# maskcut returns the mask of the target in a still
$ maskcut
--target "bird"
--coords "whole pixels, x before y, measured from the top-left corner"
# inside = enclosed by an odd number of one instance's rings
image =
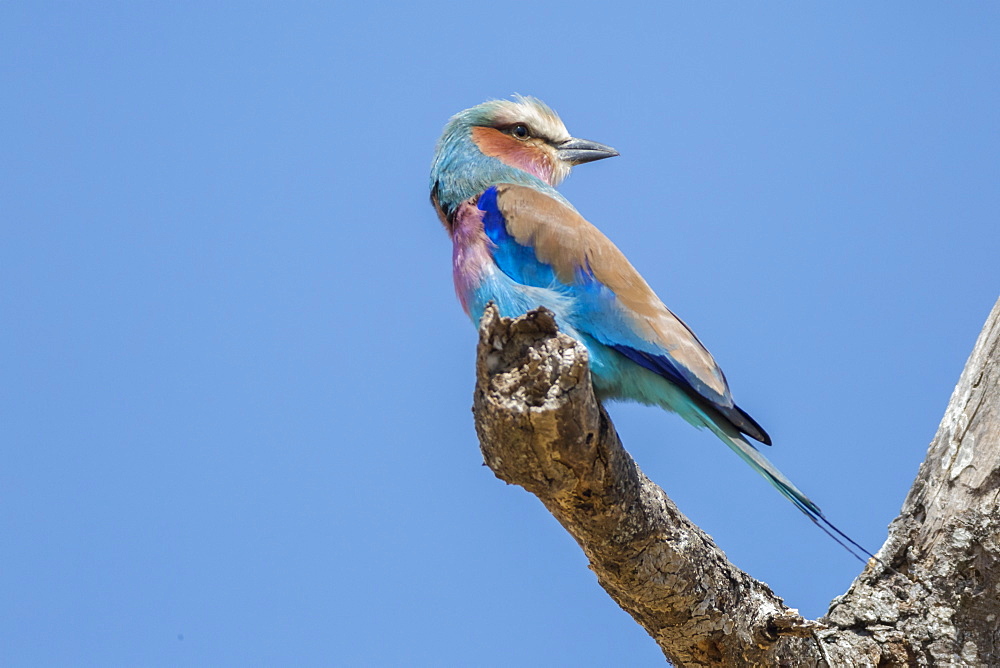
[[[447,123],[438,142],[430,171],[430,201],[453,242],[452,270],[456,294],[467,315],[476,325],[491,301],[503,317],[516,317],[542,306],[553,313],[559,329],[586,346],[594,391],[599,400],[627,400],[660,407],[676,414],[696,428],[708,429],[833,539],[861,560],[872,555],[824,517],[823,511],[770,462],[751,441],[771,445],[771,436],[745,411],[736,404],[722,369],[691,329],[666,306],[619,249],[556,189],[575,166],[620,155],[608,145],[571,136],[555,111],[535,97],[515,95],[510,99],[494,99],[457,113]]]

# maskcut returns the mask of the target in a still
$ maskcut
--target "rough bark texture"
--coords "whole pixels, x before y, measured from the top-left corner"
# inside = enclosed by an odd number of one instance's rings
[[[732,565],[706,534],[684,517],[661,489],[648,480],[622,446],[608,416],[592,394],[585,348],[558,331],[551,314],[542,309],[513,320],[500,318],[491,306],[480,324],[474,413],[484,459],[498,477],[533,492],[582,547],[602,587],[649,632],[671,662],[679,666],[815,666],[1000,665],[1000,493],[1000,304],[998,300],[968,362],[911,491],[879,555],[882,563],[872,560],[847,593],[835,600],[827,617],[811,622],[786,606],[769,588]]]

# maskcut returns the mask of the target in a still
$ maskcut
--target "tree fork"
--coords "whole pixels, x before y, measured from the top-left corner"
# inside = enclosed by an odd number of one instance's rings
[[[1000,368],[1000,305],[997,301],[969,359],[914,484],[878,556],[890,569],[872,559],[845,595],[835,598],[826,617],[806,621],[763,584],[732,565],[709,537],[682,514],[664,492],[644,475],[622,446],[613,425],[592,391],[585,347],[558,331],[552,314],[541,308],[516,319],[501,318],[491,305],[481,320],[473,412],[485,462],[499,478],[534,493],[583,549],[603,589],[651,635],[671,662],[679,666],[732,666],[765,665],[820,666],[1000,665]]]

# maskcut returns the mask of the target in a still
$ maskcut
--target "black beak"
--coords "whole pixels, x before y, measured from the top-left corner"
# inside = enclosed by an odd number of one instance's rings
[[[573,165],[577,165],[620,155],[618,151],[606,145],[591,141],[575,138],[571,138],[557,145],[557,154],[560,159]]]

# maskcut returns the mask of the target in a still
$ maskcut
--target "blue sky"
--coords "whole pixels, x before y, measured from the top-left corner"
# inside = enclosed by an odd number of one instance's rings
[[[692,326],[725,369],[736,398],[775,438],[771,457],[838,525],[875,550],[904,498],[998,288],[1000,245],[1000,9],[993,3],[680,4],[578,3],[149,3],[5,3],[0,10],[0,221],[0,490],[0,663],[11,666],[432,665],[662,665],[657,646],[600,590],[579,549],[532,496],[497,481],[481,462],[470,414],[475,334],[452,295],[449,241],[427,202],[427,173],[436,138],[451,113],[514,92],[538,96],[558,110],[572,133],[619,148],[622,157],[579,168],[561,191],[619,245],[670,307]],[[743,568],[811,617],[847,588],[860,566],[713,438],[656,409],[614,404],[610,410],[625,444],[647,474]]]

